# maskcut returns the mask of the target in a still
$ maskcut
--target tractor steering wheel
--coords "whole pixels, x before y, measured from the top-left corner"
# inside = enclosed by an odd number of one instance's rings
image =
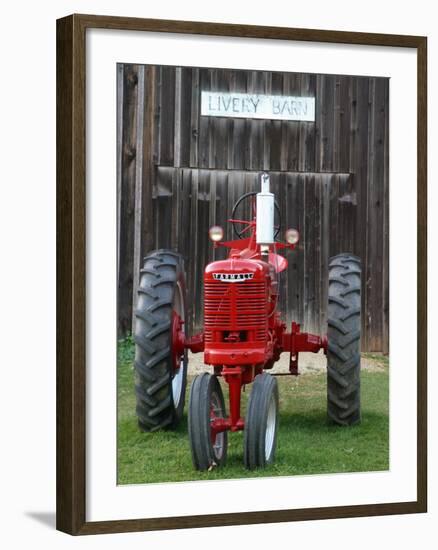
[[[234,205],[232,212],[232,220],[236,220],[236,213],[239,206],[242,202],[250,197],[255,197],[259,192],[253,191],[244,194],[238,199]],[[240,239],[246,238],[243,234],[249,229],[250,222],[240,222],[247,225],[239,230],[237,227],[238,221],[232,221],[233,229],[237,237]],[[274,201],[275,211],[278,216],[278,224],[274,226],[274,241],[276,238],[280,230],[281,224],[281,215],[279,206],[276,200]],[[253,214],[255,214],[255,207],[253,203]]]

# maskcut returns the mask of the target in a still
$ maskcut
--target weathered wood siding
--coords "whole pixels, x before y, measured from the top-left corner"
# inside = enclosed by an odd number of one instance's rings
[[[185,256],[189,293],[189,321],[192,331],[202,327],[202,276],[205,263],[223,256],[224,250],[213,250],[207,234],[209,226],[217,223],[225,227],[234,202],[244,192],[257,189],[260,170],[270,171],[273,189],[281,208],[283,227],[297,227],[302,235],[298,250],[287,253],[290,266],[281,283],[282,307],[288,322],[294,319],[303,324],[305,330],[326,332],[327,266],[329,255],[351,250],[363,260],[363,350],[388,352],[389,303],[388,280],[388,110],[389,80],[380,78],[208,69],[118,65],[118,168],[119,334],[130,332],[140,260],[150,249],[168,247],[175,248]],[[316,96],[316,123],[303,122],[207,117],[200,117],[200,90]],[[231,237],[231,228],[227,226],[227,237]]]

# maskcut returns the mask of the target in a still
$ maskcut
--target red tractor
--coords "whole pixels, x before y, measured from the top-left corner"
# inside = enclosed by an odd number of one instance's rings
[[[140,429],[150,431],[177,426],[183,412],[187,372],[187,351],[204,353],[204,363],[213,367],[213,375],[206,372],[196,377],[191,386],[188,417],[189,436],[194,467],[199,470],[207,470],[225,464],[227,452],[227,432],[244,430],[244,464],[249,469],[264,467],[274,460],[278,423],[278,389],[276,377],[268,373],[283,352],[289,353],[289,375],[298,375],[298,353],[324,351],[327,356],[327,396],[329,420],[339,425],[348,426],[360,421],[360,300],[361,277],[360,260],[351,254],[340,254],[330,259],[328,278],[328,332],[322,336],[302,332],[298,323],[292,322],[289,332],[278,311],[280,273],[288,267],[287,259],[277,252],[296,248],[300,236],[296,229],[286,229],[284,244],[276,240],[280,227],[278,206],[269,188],[269,176],[264,172],[261,177],[261,191],[244,194],[234,206],[231,220],[238,239],[222,243],[223,229],[217,226],[210,228],[210,238],[216,246],[229,247],[229,258],[207,264],[204,275],[204,331],[189,338],[185,332],[186,305],[186,288],[182,256],[172,250],[156,250],[145,258],[140,280],[134,337],[136,349],[135,357],[137,412]],[[236,213],[244,200],[251,200],[252,220],[239,220]],[[252,387],[245,418],[241,414],[241,388],[251,383]],[[229,413],[227,415],[220,377],[229,385]]]

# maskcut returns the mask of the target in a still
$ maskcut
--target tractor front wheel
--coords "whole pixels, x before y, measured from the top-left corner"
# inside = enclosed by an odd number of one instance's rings
[[[329,262],[328,318],[327,381],[327,409],[329,420],[341,426],[348,426],[358,423],[361,417],[360,406],[360,346],[361,324],[360,316],[361,310],[361,266],[359,258],[350,254],[340,254],[331,258]]]
[[[256,376],[254,381],[253,386],[249,399],[245,422],[244,439],[244,462],[247,469],[263,468],[270,464],[274,461],[277,440],[278,420],[278,387],[276,379],[268,373],[263,373]]]
[[[227,450],[227,430],[215,433],[211,426],[216,419],[225,419],[226,415],[224,399],[221,387],[217,377],[208,373],[203,373],[195,378],[191,387],[189,402],[188,423],[188,428],[193,464],[196,469],[203,471],[221,466],[226,462]]]

